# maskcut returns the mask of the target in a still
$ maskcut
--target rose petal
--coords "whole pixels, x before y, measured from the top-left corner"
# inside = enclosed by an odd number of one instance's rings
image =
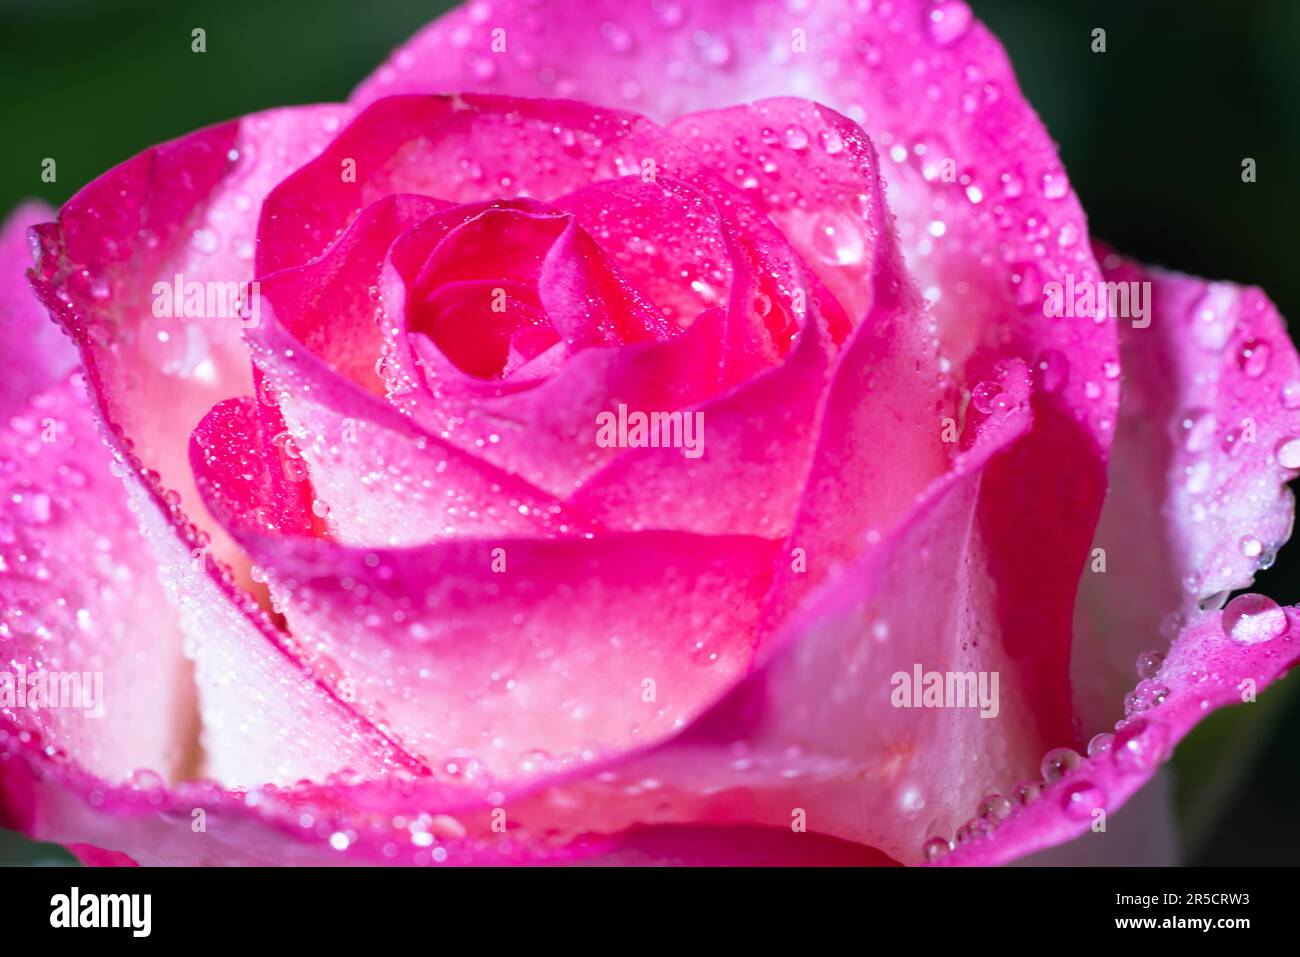
[[[1152,777],[1176,746],[1203,717],[1217,708],[1251,699],[1300,660],[1300,611],[1281,608],[1262,598],[1267,629],[1233,628],[1231,610],[1196,614],[1173,643],[1162,667],[1151,680],[1159,684],[1161,702],[1121,723],[1108,749],[1079,763],[1071,773],[1044,788],[1039,797],[1000,823],[989,838],[973,840],[941,859],[945,865],[998,865],[1039,849],[1055,845],[1091,830],[1098,809],[1112,814]],[[1091,839],[1106,840],[1104,833]]]
[[[314,496],[316,511],[337,540],[357,544],[396,545],[425,543],[440,538],[508,534],[551,534],[576,527],[559,502],[520,479],[458,449],[436,435],[424,431],[383,401],[331,372],[322,361],[283,330],[269,307],[262,327],[249,337],[254,355],[288,428],[279,438],[278,467]],[[265,426],[239,422],[231,426],[205,424],[195,436],[214,430],[213,454],[196,454],[192,464],[204,483],[227,470],[230,451],[253,439],[266,443]],[[247,525],[240,509],[223,511],[224,521]]]
[[[0,415],[6,415],[18,408],[37,392],[56,383],[77,364],[76,353],[36,299],[26,279],[26,273],[34,261],[27,233],[29,228],[52,218],[53,212],[41,202],[29,201],[13,211],[0,227],[0,353],[7,357],[5,377],[0,389]]]
[[[316,106],[271,111],[212,127],[148,149],[88,184],[61,209],[58,222],[38,229],[41,253],[31,281],[42,302],[79,348],[97,410],[110,429],[112,445],[143,466],[158,498],[170,489],[189,518],[213,537],[212,550],[223,561],[242,571],[241,557],[202,508],[188,466],[188,433],[214,403],[254,389],[241,328],[257,320],[249,307],[247,317],[236,312],[242,285],[252,279],[254,227],[262,196],[291,169],[318,150],[351,111],[345,106]],[[203,315],[184,316],[189,295],[198,311]]]
[[[272,577],[272,588],[296,633],[327,650],[340,667],[336,680],[353,682],[359,708],[448,778],[480,784],[484,777],[504,782],[537,769],[567,767],[664,737],[720,695],[748,665],[756,639],[754,625],[770,574],[774,542],[738,536],[711,538],[670,533],[645,533],[564,540],[497,540],[456,541],[400,550],[351,549],[318,540],[245,538],[246,545]]]
[[[0,658],[4,664],[0,695],[9,702],[0,711],[21,730],[40,735],[46,745],[63,750],[91,772],[118,783],[138,769],[170,780],[196,769],[197,715],[191,669],[181,652],[181,631],[155,572],[148,544],[139,532],[111,458],[100,439],[80,376],[31,397],[0,433]],[[62,704],[31,706],[28,697],[14,698],[25,678],[53,682]]]
[[[367,107],[320,155],[283,180],[267,197],[259,230],[258,275],[303,264],[319,256],[363,209],[386,196],[408,193],[459,203],[526,197],[554,197],[578,188],[596,179],[611,178],[638,167],[639,158],[626,147],[654,131],[653,124],[633,115],[574,103],[475,96],[392,97]]]
[[[1148,650],[1160,651],[1201,602],[1220,603],[1229,591],[1249,587],[1256,570],[1267,566],[1291,531],[1295,505],[1286,484],[1300,469],[1300,361],[1274,306],[1259,289],[1206,281],[1141,265],[1099,250],[1109,282],[1148,284],[1146,324],[1120,323],[1124,375],[1120,413],[1106,503],[1093,545],[1095,557],[1083,579],[1076,616],[1074,679],[1079,710],[1088,729],[1105,728],[1119,716],[1119,699],[1132,686],[1136,656]]]

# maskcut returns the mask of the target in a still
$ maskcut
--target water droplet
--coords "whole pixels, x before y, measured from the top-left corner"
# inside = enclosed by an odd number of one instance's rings
[[[1284,407],[1291,410],[1300,409],[1300,381],[1294,380],[1290,380],[1283,385],[1280,390],[1280,397]]]
[[[1283,468],[1292,469],[1300,469],[1300,438],[1288,438],[1281,441],[1276,448],[1275,454],[1278,462]]]
[[[1257,558],[1262,552],[1263,548],[1262,543],[1256,538],[1248,535],[1242,537],[1239,541],[1239,547],[1242,555],[1248,558]]]
[[[982,799],[977,807],[977,814],[980,818],[997,820],[1004,819],[1012,813],[1012,804],[1008,799],[995,793],[987,795]]]
[[[1037,359],[1034,366],[1035,377],[1041,390],[1049,394],[1059,392],[1068,381],[1069,369],[1068,359],[1060,351],[1049,349],[1042,352]]]
[[[1243,343],[1238,351],[1237,358],[1238,367],[1249,377],[1257,378],[1266,371],[1271,353],[1271,348],[1267,342],[1255,339],[1251,339]]]
[[[1044,196],[1051,200],[1058,200],[1066,196],[1069,190],[1069,184],[1068,179],[1062,170],[1055,170],[1044,174],[1042,178],[1042,187]]]
[[[783,135],[785,144],[791,149],[797,151],[807,149],[810,141],[809,135],[806,129],[796,124],[791,124],[785,128]]]
[[[942,47],[952,46],[968,32],[972,19],[971,9],[963,0],[941,0],[927,11],[926,22],[928,34],[933,42]]]
[[[1099,788],[1089,782],[1080,781],[1071,784],[1066,788],[1062,796],[1062,807],[1068,816],[1078,819],[1087,819],[1092,817],[1094,811],[1102,806],[1105,800]]]
[[[924,842],[923,849],[923,857],[928,861],[934,861],[948,854],[952,849],[952,844],[948,840],[938,837],[933,837]]]
[[[1028,805],[1038,798],[1041,792],[1041,785],[1035,782],[1022,782],[1013,790],[1013,797],[1018,804],[1022,805]]]
[[[1222,350],[1230,337],[1235,324],[1236,291],[1229,284],[1216,283],[1210,285],[1192,309],[1192,337],[1203,350],[1214,352]]]
[[[1089,742],[1087,748],[1087,756],[1091,759],[1107,753],[1111,750],[1113,743],[1114,736],[1109,733],[1103,732],[1094,736]]]
[[[1223,611],[1221,621],[1223,632],[1233,640],[1245,644],[1255,644],[1273,640],[1286,632],[1288,624],[1286,614],[1274,601],[1266,596],[1252,593],[1240,595],[1232,600]]]
[[[1160,652],[1153,650],[1141,652],[1137,657],[1135,665],[1137,674],[1141,679],[1150,679],[1155,677],[1163,665],[1164,657]]]
[[[131,788],[138,790],[161,790],[165,788],[165,781],[157,772],[147,769],[136,769],[129,775],[127,782]]]
[[[1081,757],[1074,751],[1068,748],[1056,748],[1047,752],[1042,759],[1040,769],[1043,779],[1049,783],[1057,781],[1071,773],[1078,765]]]
[[[822,148],[828,155],[835,155],[841,152],[845,146],[842,138],[838,132],[833,129],[827,129],[820,132],[818,138]]]
[[[1000,387],[997,383],[989,381],[980,381],[971,391],[971,405],[979,412],[986,415],[994,411],[996,398],[1001,392]]]
[[[1193,453],[1203,451],[1209,447],[1217,427],[1217,422],[1213,413],[1206,409],[1194,409],[1187,411],[1179,421],[1179,428],[1183,437],[1183,446],[1186,451]]]
[[[1136,690],[1126,694],[1123,700],[1123,708],[1125,716],[1138,714],[1148,709],[1150,705],[1146,697],[1140,692]]]
[[[819,258],[831,265],[852,265],[862,261],[865,251],[865,242],[861,230],[851,218],[838,212],[827,212],[819,215],[812,224],[812,246]]]
[[[1112,746],[1113,759],[1117,767],[1126,772],[1134,772],[1143,771],[1159,763],[1162,758],[1163,742],[1165,735],[1163,726],[1156,724],[1149,724],[1144,718],[1132,718],[1118,726]]]

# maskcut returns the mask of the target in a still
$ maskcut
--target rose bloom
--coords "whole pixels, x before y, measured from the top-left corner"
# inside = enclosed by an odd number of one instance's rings
[[[1275,308],[1260,291],[1151,269],[1095,245],[1049,137],[1019,92],[1004,51],[961,2],[479,1],[434,22],[340,104],[279,109],[217,125],[150,149],[92,181],[58,212],[21,208],[5,227],[0,529],[0,821],[33,837],[68,845],[84,862],[129,864],[1001,863],[1063,844],[1054,860],[1158,861],[1171,855],[1160,767],[1190,728],[1218,707],[1251,699],[1300,657],[1295,612],[1241,590],[1289,536],[1300,438],[1300,365]]]

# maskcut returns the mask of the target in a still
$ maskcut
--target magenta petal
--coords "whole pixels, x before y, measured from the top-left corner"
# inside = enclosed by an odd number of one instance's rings
[[[0,707],[0,820],[36,838],[122,851],[145,863],[275,862],[266,834],[254,839],[256,811],[242,796],[187,785],[173,798],[165,783],[199,774],[218,776],[229,785],[256,786],[352,771],[373,774],[415,765],[302,671],[255,607],[217,574],[204,548],[184,539],[141,483],[104,447],[79,380],[38,395],[0,432],[0,460],[25,462],[22,476],[7,479],[0,518],[0,641],[7,650],[4,672],[76,672],[102,675],[102,712],[83,696],[82,707],[34,708],[30,699]],[[195,807],[217,814],[234,808],[244,820],[208,844],[191,829]],[[27,428],[31,415],[53,423]]]
[[[1100,811],[1114,813],[1153,776],[1174,748],[1201,719],[1219,707],[1255,700],[1254,696],[1300,661],[1300,611],[1280,608],[1264,597],[1249,595],[1235,600],[1226,610],[1197,614],[1175,639],[1161,668],[1142,684],[1155,693],[1150,706],[1119,723],[1113,738],[1101,752],[1081,760],[1075,769],[1056,782],[1045,786],[1038,798],[1001,821],[989,837],[975,838],[941,859],[943,863],[957,865],[997,865],[1089,832]]]
[[[768,585],[775,543],[741,536],[709,537],[651,532],[560,540],[497,539],[457,541],[406,549],[347,548],[327,541],[247,535],[240,537],[271,578],[272,591],[296,634],[307,635],[337,663],[333,685],[351,689],[359,709],[453,783],[478,785],[571,768],[665,738],[719,697],[749,665],[756,640],[755,626]]]
[[[182,655],[181,631],[119,477],[121,470],[103,446],[79,376],[50,390],[35,395],[7,421],[0,438],[0,496],[0,670],[17,684],[20,667],[31,676],[72,673],[80,696],[73,706],[53,707],[10,701],[0,711],[16,727],[35,735],[97,775],[119,783],[137,770],[171,779],[195,768],[197,715],[190,663]]]
[[[591,236],[631,282],[673,327],[687,327],[700,313],[725,301],[732,283],[731,253],[719,211],[712,199],[696,187],[659,173],[650,183],[635,175],[599,182],[552,201],[555,207],[572,212],[578,225]]]
[[[628,152],[629,144],[657,135],[654,125],[631,114],[574,103],[479,96],[407,96],[387,98],[364,109],[319,156],[282,181],[267,198],[259,226],[258,275],[306,263],[321,254],[362,209],[387,196],[406,192],[458,203],[490,201],[519,196],[546,198],[568,193],[596,179],[612,178],[637,168],[644,145]]]
[[[77,364],[76,352],[53,322],[31,290],[25,275],[33,263],[33,252],[27,229],[54,218],[52,211],[42,203],[30,201],[13,211],[0,229],[0,353],[6,360],[4,377],[0,389],[0,415],[8,415],[38,391],[53,385]]]
[[[1078,707],[1088,728],[1105,727],[1118,716],[1119,697],[1133,685],[1135,659],[1145,650],[1161,651],[1201,602],[1250,586],[1256,570],[1268,566],[1291,531],[1295,504],[1286,483],[1300,471],[1300,362],[1281,317],[1261,289],[1208,281],[1140,265],[1100,250],[1108,282],[1149,284],[1146,321],[1120,323],[1123,379],[1119,420],[1109,476],[1110,489],[1093,545],[1096,560],[1085,573],[1077,611],[1074,674]]]
[[[313,498],[312,507],[336,540],[355,544],[409,545],[456,537],[513,534],[550,534],[574,527],[557,501],[544,492],[427,432],[379,397],[330,372],[323,361],[281,328],[270,308],[261,327],[249,335],[254,357],[268,384],[262,391],[276,399],[287,430],[274,437],[281,472]],[[202,482],[221,477],[244,442],[264,439],[264,426],[249,421],[249,405],[216,407],[227,414],[238,409],[241,418],[206,421],[195,437],[211,435],[214,452],[193,459]],[[226,524],[252,530],[239,509],[222,514]]]
[[[276,110],[211,127],[149,149],[104,174],[75,195],[60,211],[58,223],[39,228],[41,256],[31,281],[52,316],[66,328],[81,352],[94,402],[111,433],[114,446],[144,464],[154,485],[174,492],[186,514],[211,533],[216,531],[203,512],[187,465],[190,430],[215,402],[254,390],[242,337],[243,328],[257,321],[251,309],[237,311],[242,286],[253,279],[254,232],[261,198],[300,161],[323,145],[351,111],[343,105]],[[228,543],[216,540],[213,547],[224,561],[238,560]]]
[[[389,248],[398,235],[448,205],[427,197],[398,194],[380,200],[363,210],[340,237],[317,259],[260,277],[260,291],[282,327],[329,365],[332,370],[378,395],[384,394],[384,382],[376,369],[385,341],[380,326],[381,304],[376,301],[374,288]]]
[[[633,828],[593,847],[593,854],[573,863],[588,866],[790,867],[834,867],[897,866],[897,862],[872,848],[811,833],[785,829],[744,826],[683,826],[664,825]]]

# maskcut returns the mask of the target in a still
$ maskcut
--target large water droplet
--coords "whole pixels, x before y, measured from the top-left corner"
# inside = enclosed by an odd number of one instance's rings
[[[995,793],[987,795],[982,799],[977,807],[977,814],[980,818],[995,820],[1003,819],[1010,815],[1013,809],[1010,800],[1000,795]]]
[[[1153,679],[1160,670],[1164,662],[1164,657],[1159,651],[1149,650],[1138,654],[1135,664],[1137,675],[1142,679]]]
[[[971,394],[971,404],[979,413],[987,415],[994,411],[996,399],[1001,390],[997,383],[989,381],[981,381],[973,388]]]
[[[1113,734],[1103,732],[1096,735],[1089,741],[1087,748],[1087,756],[1091,759],[1109,752],[1113,744]]]
[[[942,47],[948,47],[955,43],[968,32],[972,19],[971,9],[963,0],[941,0],[927,11],[926,20],[927,32],[933,42]]]
[[[1300,469],[1300,438],[1288,438],[1281,441],[1276,448],[1275,452],[1278,462],[1283,468],[1292,469]]]
[[[865,240],[856,222],[848,216],[837,212],[821,213],[813,222],[811,242],[814,250],[820,259],[831,265],[853,265],[862,261],[865,251]]]
[[[934,861],[948,854],[952,849],[952,845],[948,840],[938,837],[932,837],[925,842],[923,846],[923,856],[928,861]]]
[[[1080,757],[1074,750],[1067,748],[1057,748],[1049,751],[1044,755],[1040,767],[1041,774],[1044,780],[1050,783],[1057,781],[1071,773],[1079,765]]]
[[[1261,594],[1244,594],[1233,599],[1223,611],[1221,621],[1224,633],[1233,640],[1245,644],[1255,644],[1273,640],[1287,631],[1287,618],[1285,612],[1271,599]]]
[[[1038,357],[1034,365],[1035,378],[1041,390],[1047,393],[1055,393],[1060,391],[1065,385],[1068,380],[1069,372],[1069,363],[1064,354],[1054,349],[1049,349],[1042,352]]]

